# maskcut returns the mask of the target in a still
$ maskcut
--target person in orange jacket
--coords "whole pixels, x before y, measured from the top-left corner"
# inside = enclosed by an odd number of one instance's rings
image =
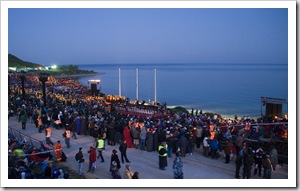
[[[56,155],[57,162],[61,162],[62,158],[62,147],[60,141],[58,140],[53,149],[54,149],[54,151]]]

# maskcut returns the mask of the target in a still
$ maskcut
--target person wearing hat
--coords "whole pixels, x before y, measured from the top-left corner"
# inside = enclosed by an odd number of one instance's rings
[[[124,178],[127,179],[132,179],[133,173],[131,170],[130,166],[128,163],[125,167]]]

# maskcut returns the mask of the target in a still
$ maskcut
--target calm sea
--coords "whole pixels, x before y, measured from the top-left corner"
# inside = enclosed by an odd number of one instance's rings
[[[121,94],[127,97],[131,100],[135,100],[136,96],[136,69],[138,69],[138,97],[140,101],[154,100],[154,69],[156,69],[156,99],[161,103],[166,102],[167,106],[181,106],[190,109],[219,113],[223,116],[231,117],[234,115],[241,117],[246,116],[250,116],[254,118],[260,117],[261,111],[264,115],[265,110],[261,110],[261,96],[288,99],[288,64],[195,64],[104,64],[99,65],[79,65],[79,69],[93,70],[99,72],[103,72],[106,74],[98,74],[94,76],[82,77],[78,80],[83,84],[88,86],[88,79],[100,79],[102,84],[98,86],[102,93],[117,95],[119,94],[119,67],[121,72]],[[287,113],[287,105],[283,105],[283,113]]]

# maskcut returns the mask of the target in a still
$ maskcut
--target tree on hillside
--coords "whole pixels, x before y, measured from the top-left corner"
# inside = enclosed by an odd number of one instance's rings
[[[77,71],[78,70],[78,66],[70,64],[68,67],[69,70],[72,71]]]

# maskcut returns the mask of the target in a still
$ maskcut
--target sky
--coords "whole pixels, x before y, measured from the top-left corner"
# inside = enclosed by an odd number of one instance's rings
[[[8,8],[8,53],[13,54],[23,60],[46,65],[92,64],[153,63],[226,63],[275,64],[288,64],[288,8],[238,8],[234,9],[228,8],[163,8],[159,9],[141,8],[120,8],[85,8],[81,9],[40,8]]]

